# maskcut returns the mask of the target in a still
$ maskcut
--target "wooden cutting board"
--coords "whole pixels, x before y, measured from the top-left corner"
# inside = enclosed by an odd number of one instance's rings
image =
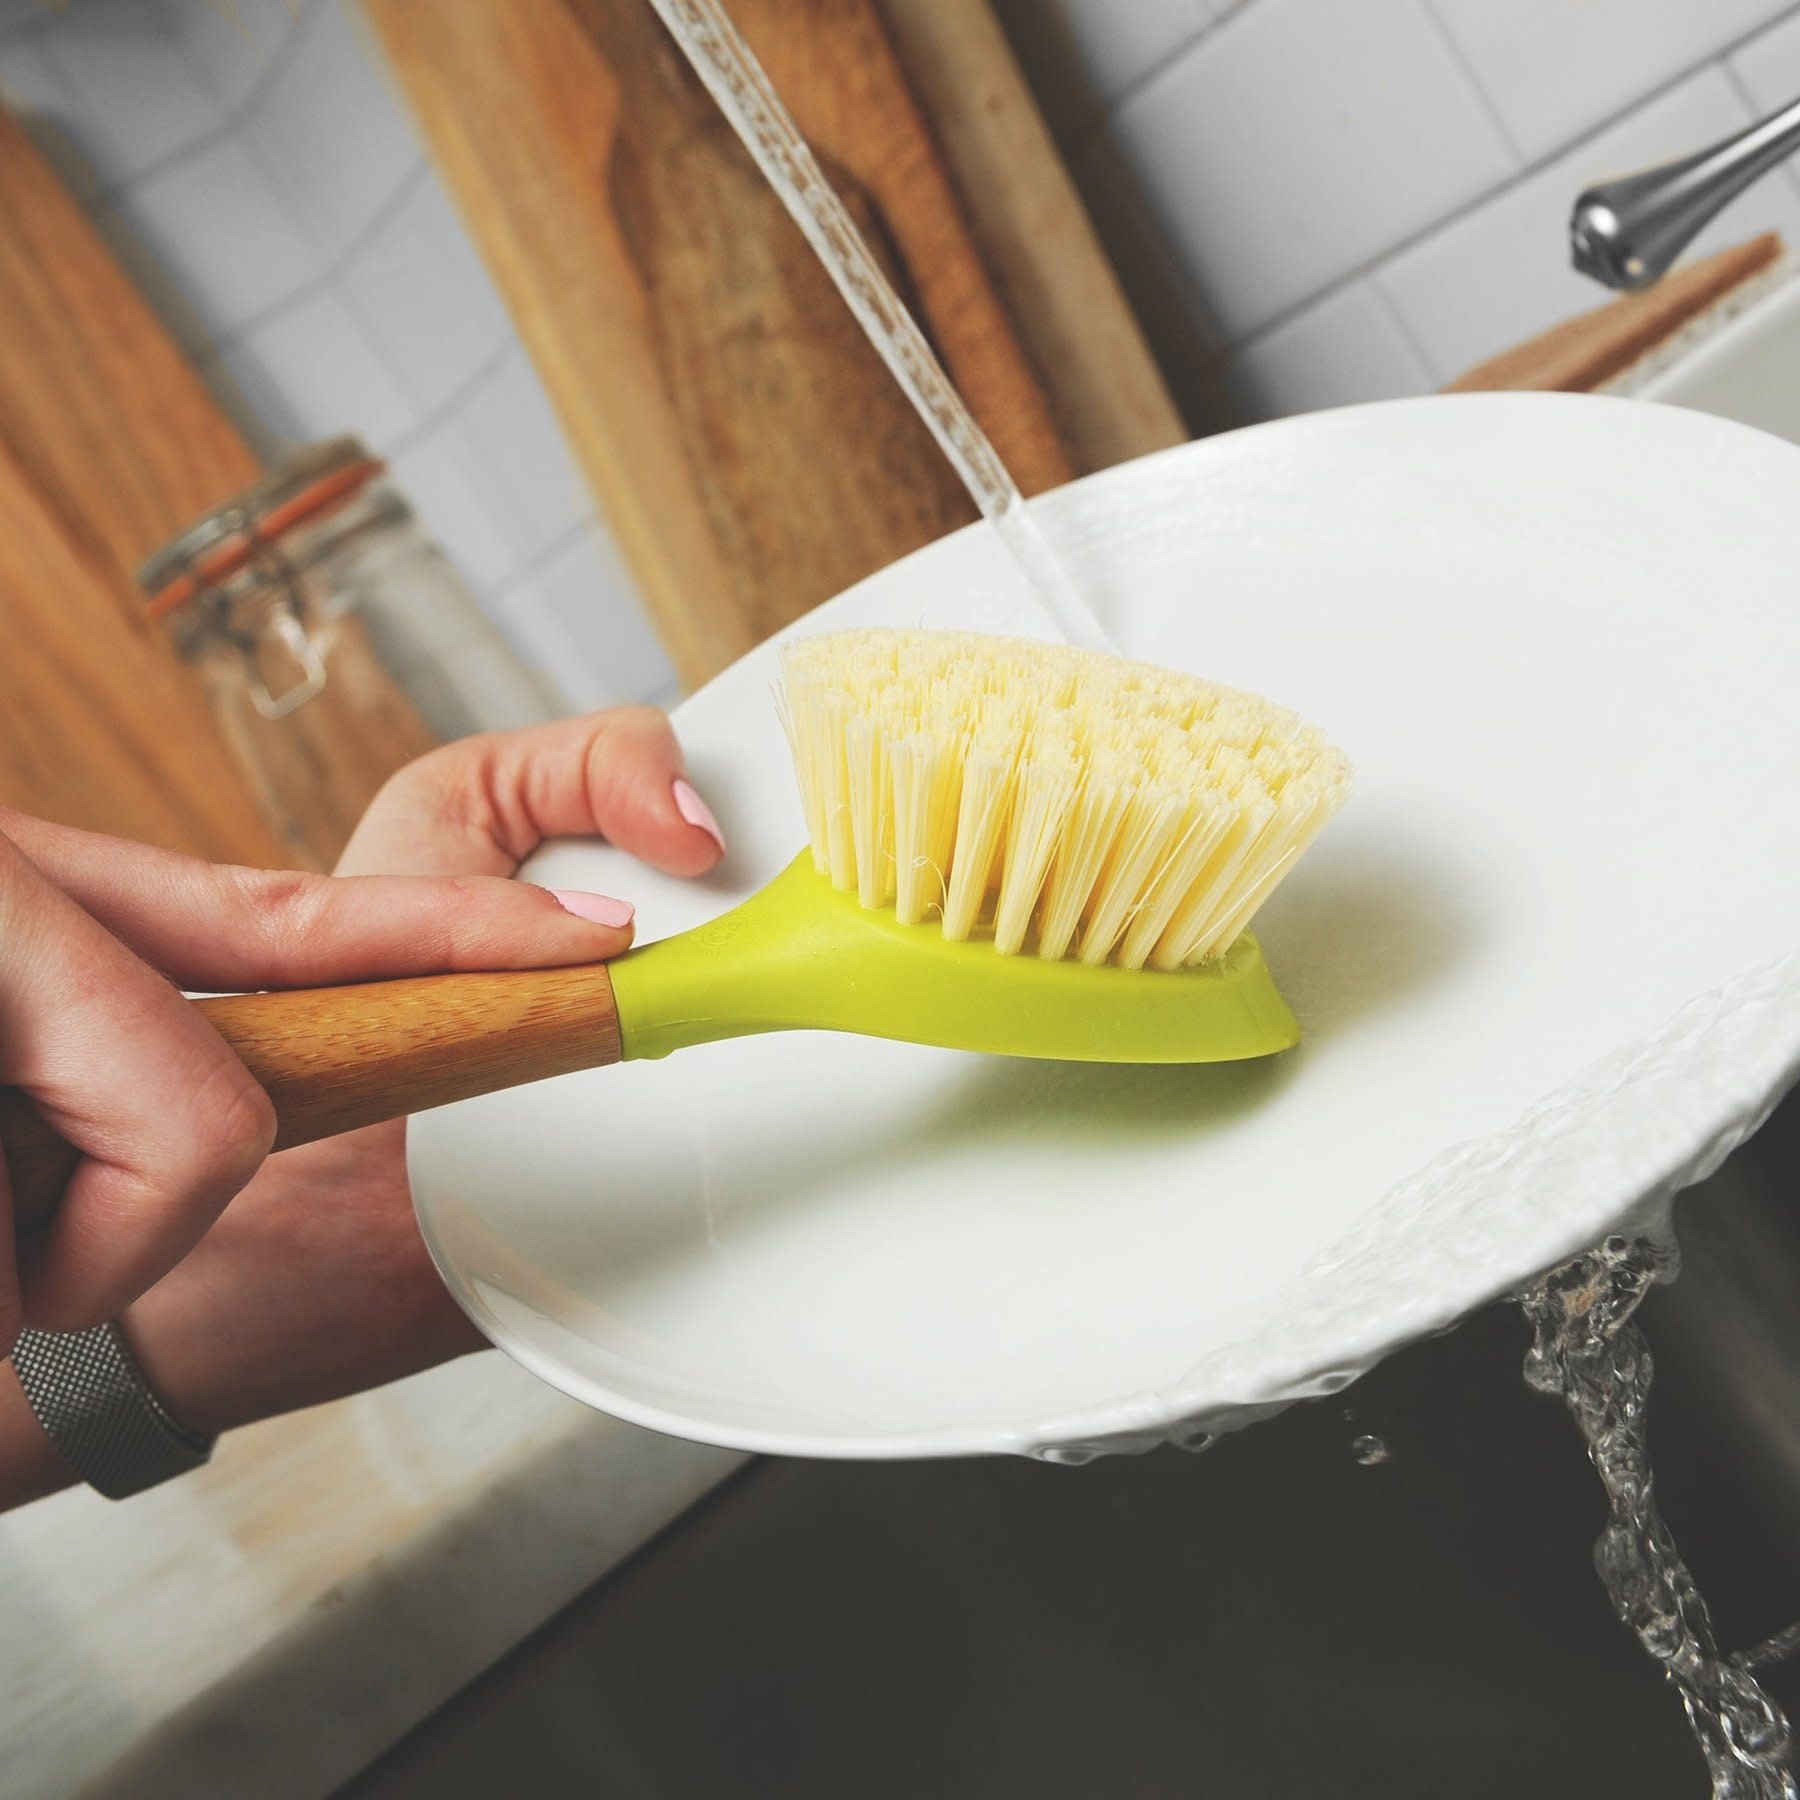
[[[106,552],[70,533],[6,436],[0,433],[0,624],[8,643],[0,659],[0,801],[35,814],[220,860],[275,866],[291,860],[229,757],[198,684],[131,619],[128,586]]]
[[[987,0],[878,0],[878,11],[969,227],[975,247],[1029,358],[1078,473],[1085,474],[1186,441],[1189,435],[1010,46]]]
[[[370,796],[391,771],[435,742],[354,631],[333,651],[331,685],[276,728],[244,727],[278,779],[255,781],[229,743],[203,685],[144,618],[132,570],[169,537],[256,477],[258,462],[18,124],[0,108],[0,632],[0,800],[40,814],[217,858],[273,865],[328,867]]]
[[[644,0],[368,0],[379,37],[556,405],[566,431],[681,675],[694,684],[859,577],[974,517],[973,508],[805,244]],[[960,183],[984,203],[967,207],[875,0],[733,0],[731,12],[1024,491],[1039,492],[1124,449],[1177,441],[1181,432],[990,18],[972,3],[959,26],[921,6],[906,9],[899,35],[939,69],[938,116],[965,151]],[[1048,364],[1075,357],[1080,300],[1036,308],[1022,330],[978,244],[977,219],[1014,248],[1017,291],[1042,289],[1048,256],[1090,255],[1080,292],[1098,309],[1091,357],[1060,408],[1033,350]],[[1098,426],[1110,351],[1116,389],[1144,397],[1135,427]],[[1026,179],[1041,154],[1053,180]]]
[[[1752,240],[1680,266],[1644,292],[1624,295],[1559,323],[1523,343],[1482,361],[1446,386],[1445,392],[1528,390],[1591,392],[1627,374],[1637,363],[1695,325],[1710,311],[1730,302],[1745,285],[1770,275],[1786,251],[1779,234],[1765,233]]]

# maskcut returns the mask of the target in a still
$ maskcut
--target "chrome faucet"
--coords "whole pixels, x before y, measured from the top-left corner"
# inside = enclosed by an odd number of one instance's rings
[[[1800,148],[1800,100],[1730,139],[1675,161],[1587,189],[1577,199],[1569,226],[1574,267],[1610,288],[1634,292],[1648,287],[1661,277],[1704,226],[1751,183]]]

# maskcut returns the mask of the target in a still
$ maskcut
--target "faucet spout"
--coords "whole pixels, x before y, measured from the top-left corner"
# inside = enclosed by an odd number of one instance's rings
[[[1659,280],[1698,233],[1745,188],[1800,148],[1800,105],[1800,100],[1733,137],[1675,161],[1587,189],[1577,199],[1570,223],[1571,255],[1575,268],[1614,290],[1639,291]]]

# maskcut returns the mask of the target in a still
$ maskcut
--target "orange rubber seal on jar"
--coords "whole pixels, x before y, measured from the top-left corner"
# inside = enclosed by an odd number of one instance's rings
[[[328,474],[268,511],[249,529],[207,551],[190,569],[178,574],[147,599],[148,618],[158,622],[206,587],[229,578],[249,562],[258,542],[277,537],[296,526],[326,514],[352,497],[368,480],[386,471],[385,461],[369,458]]]

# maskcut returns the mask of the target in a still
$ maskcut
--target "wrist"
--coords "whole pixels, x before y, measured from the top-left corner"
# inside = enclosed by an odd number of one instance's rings
[[[0,1511],[21,1505],[75,1484],[77,1477],[60,1456],[28,1404],[10,1359],[0,1365]]]
[[[274,1414],[312,1406],[397,1379],[485,1345],[437,1277],[413,1221],[401,1152],[403,1129],[396,1124],[294,1150],[273,1158],[185,1259],[122,1312],[117,1325],[152,1394],[180,1428],[204,1438]]]
[[[237,1266],[238,1259],[213,1267],[205,1246],[126,1309],[119,1324],[149,1384],[174,1419],[191,1431],[214,1435],[260,1419],[324,1403],[397,1380],[487,1344],[435,1276],[382,1279],[380,1255],[370,1254],[367,1281],[344,1280],[323,1291],[258,1257],[255,1269]],[[256,1277],[274,1276],[265,1287]]]
[[[154,1303],[155,1288],[121,1312],[117,1325],[151,1390],[168,1413],[184,1430],[213,1437],[255,1415],[238,1416],[232,1400],[237,1375],[230,1367],[230,1350],[207,1344],[203,1333],[186,1330],[178,1309]]]

